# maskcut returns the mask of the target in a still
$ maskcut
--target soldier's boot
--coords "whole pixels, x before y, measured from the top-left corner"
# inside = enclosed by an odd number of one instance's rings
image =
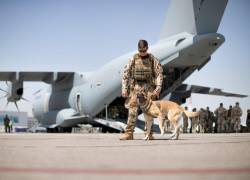
[[[120,137],[119,139],[122,140],[133,140],[133,135],[134,129],[133,131],[134,127],[132,123],[132,125],[130,124],[128,124],[125,131]]]
[[[122,140],[133,140],[134,138],[133,137],[133,133],[128,132],[124,132],[126,133],[123,133],[119,139]]]

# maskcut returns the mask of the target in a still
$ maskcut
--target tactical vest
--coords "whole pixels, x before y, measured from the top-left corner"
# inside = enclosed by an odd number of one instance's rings
[[[134,55],[133,64],[133,79],[139,81],[152,81],[153,77],[154,77],[153,68],[153,57],[149,53],[148,58],[143,59],[138,55],[140,54],[136,54]]]
[[[240,118],[241,114],[242,116],[241,111],[239,107],[234,107],[233,110],[234,110],[234,114],[235,116],[239,116]]]
[[[219,107],[218,110],[218,117],[224,117],[225,115],[225,111],[226,111],[224,107]]]

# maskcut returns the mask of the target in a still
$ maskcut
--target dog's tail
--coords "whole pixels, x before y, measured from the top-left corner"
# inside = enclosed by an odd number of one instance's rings
[[[199,115],[199,111],[197,112],[191,112],[186,110],[182,107],[180,105],[180,107],[184,113],[188,118],[198,117]]]
[[[182,107],[183,111],[188,118],[192,118],[197,117],[199,116],[199,112],[191,112],[187,111],[183,108]]]

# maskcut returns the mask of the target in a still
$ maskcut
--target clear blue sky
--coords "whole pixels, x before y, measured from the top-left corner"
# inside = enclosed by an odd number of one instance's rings
[[[148,40],[150,44],[155,43],[158,39],[165,17],[169,2],[165,0],[150,1],[130,0],[125,1],[109,0],[102,1],[98,0],[87,1],[81,0],[0,0],[0,71],[78,71],[83,72],[96,70],[112,59],[125,53],[135,50],[138,39],[143,38]],[[239,0],[235,1],[231,0],[228,4],[218,31],[226,37],[226,41],[214,54],[211,61],[200,71],[193,74],[185,83],[222,88],[226,91],[246,94],[250,95],[250,39],[250,22],[248,19],[250,16],[250,1],[246,0]],[[230,98],[226,98],[193,94],[191,99],[186,102],[192,102],[192,107],[210,106],[213,111],[220,102],[224,102],[226,107],[238,100],[246,112],[250,107],[250,98],[240,99]],[[42,83],[26,83],[24,97],[33,101],[32,93],[45,85]],[[19,102],[20,110],[31,112],[32,104],[25,102]],[[0,100],[0,110],[3,110],[7,100]],[[15,110],[15,108],[11,103],[6,110]],[[0,87],[5,89],[5,84],[1,83]]]

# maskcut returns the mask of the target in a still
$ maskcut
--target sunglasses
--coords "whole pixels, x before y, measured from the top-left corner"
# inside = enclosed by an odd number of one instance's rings
[[[139,50],[140,53],[144,53],[148,51],[146,50]]]

